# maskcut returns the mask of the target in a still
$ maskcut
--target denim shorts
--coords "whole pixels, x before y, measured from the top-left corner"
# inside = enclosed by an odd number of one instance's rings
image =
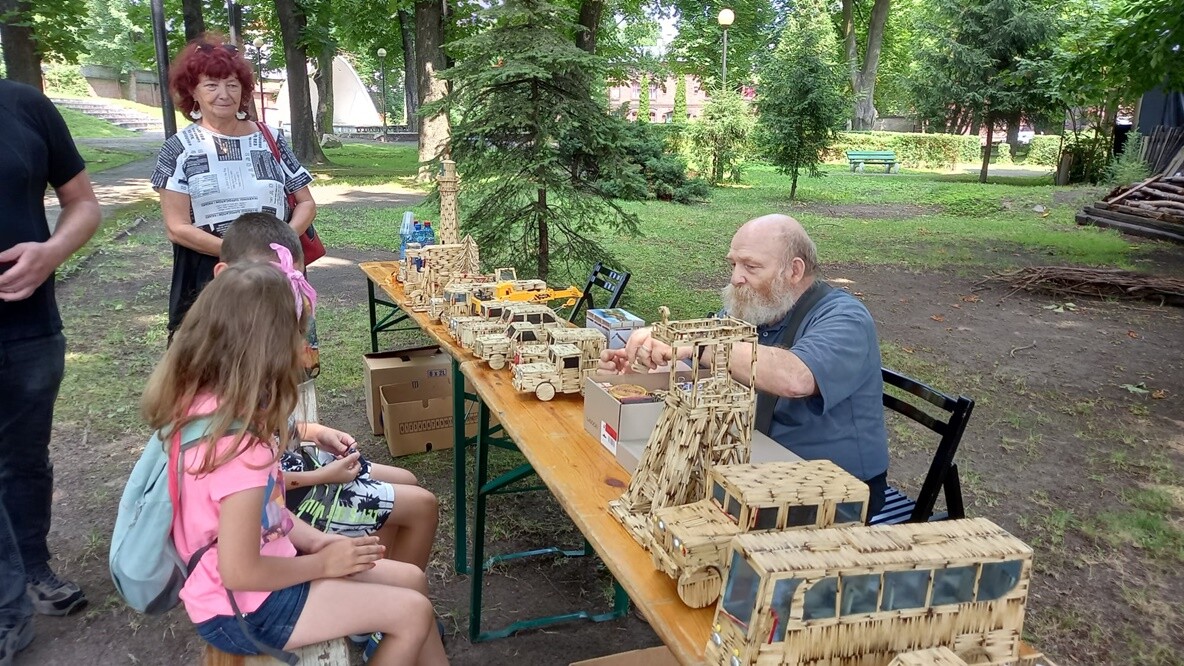
[[[272,592],[256,611],[244,614],[246,624],[256,641],[281,651],[287,643],[306,602],[311,583],[306,582]],[[209,644],[225,653],[240,655],[259,655],[258,647],[243,632],[235,615],[219,615],[197,625],[198,634]]]

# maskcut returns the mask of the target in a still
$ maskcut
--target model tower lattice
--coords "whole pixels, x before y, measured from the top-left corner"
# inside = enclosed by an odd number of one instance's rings
[[[624,496],[609,503],[610,510],[643,547],[649,548],[651,537],[650,516],[655,509],[697,501],[705,496],[708,472],[713,465],[749,463],[755,401],[755,389],[732,379],[729,367],[735,344],[751,345],[751,378],[755,383],[756,329],[750,324],[731,317],[668,321],[669,309],[662,306],[661,321],[653,326],[652,339],[671,346],[677,353],[690,347],[692,359],[700,359],[704,350],[712,351],[710,367],[702,368],[693,362],[689,382],[680,382],[675,363],[671,367],[664,409],[646,444],[643,455]]]
[[[442,174],[438,176],[440,195],[441,215],[437,232],[438,244],[421,247],[410,247],[405,251],[406,258],[403,271],[405,286],[414,310],[423,311],[430,309],[434,299],[442,304],[445,288],[448,284],[472,279],[480,275],[478,246],[469,234],[460,240],[457,200],[457,180],[455,163],[445,159]]]

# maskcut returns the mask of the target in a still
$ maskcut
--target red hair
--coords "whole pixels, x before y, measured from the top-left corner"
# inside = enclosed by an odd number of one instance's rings
[[[250,65],[237,50],[231,50],[232,44],[227,44],[222,35],[215,33],[203,33],[184,47],[170,68],[169,85],[176,105],[187,117],[197,106],[193,93],[203,75],[213,79],[237,78],[242,87],[240,106],[245,112],[250,106],[255,85]]]

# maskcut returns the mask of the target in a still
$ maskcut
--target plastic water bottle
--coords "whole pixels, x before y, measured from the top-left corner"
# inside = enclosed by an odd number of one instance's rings
[[[435,231],[431,225],[430,221],[424,222],[422,233],[421,244],[422,246],[433,245],[436,243],[436,238]]]
[[[400,231],[401,242],[399,254],[399,260],[405,259],[406,248],[408,243],[413,241],[412,235],[414,231],[414,213],[411,211],[406,211],[403,215]]]

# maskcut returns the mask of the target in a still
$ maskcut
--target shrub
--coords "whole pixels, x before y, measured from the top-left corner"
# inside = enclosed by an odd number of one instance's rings
[[[1023,163],[1028,164],[1055,167],[1058,163],[1062,137],[1058,135],[1039,135],[1033,137],[1028,147]]]
[[[77,65],[70,65],[58,63],[52,63],[43,67],[46,92],[66,94],[75,96],[86,97],[91,95],[90,88]]]
[[[1121,153],[1113,159],[1105,169],[1105,179],[1108,184],[1114,186],[1125,186],[1146,180],[1151,174],[1150,166],[1142,159],[1142,151],[1144,140],[1141,136],[1134,135],[1128,138]]]
[[[846,150],[893,150],[903,166],[912,167],[952,168],[958,163],[974,163],[981,159],[979,137],[963,135],[884,132],[841,132],[837,143],[832,146],[827,156],[830,161],[844,161]]]
[[[670,138],[681,134],[673,126],[650,123],[622,123],[622,139],[620,148],[630,165],[627,169],[601,178],[598,183],[602,190],[616,198],[636,200],[649,199],[670,200],[686,203],[707,198],[709,187],[699,179],[688,179],[686,160],[669,150]]]

